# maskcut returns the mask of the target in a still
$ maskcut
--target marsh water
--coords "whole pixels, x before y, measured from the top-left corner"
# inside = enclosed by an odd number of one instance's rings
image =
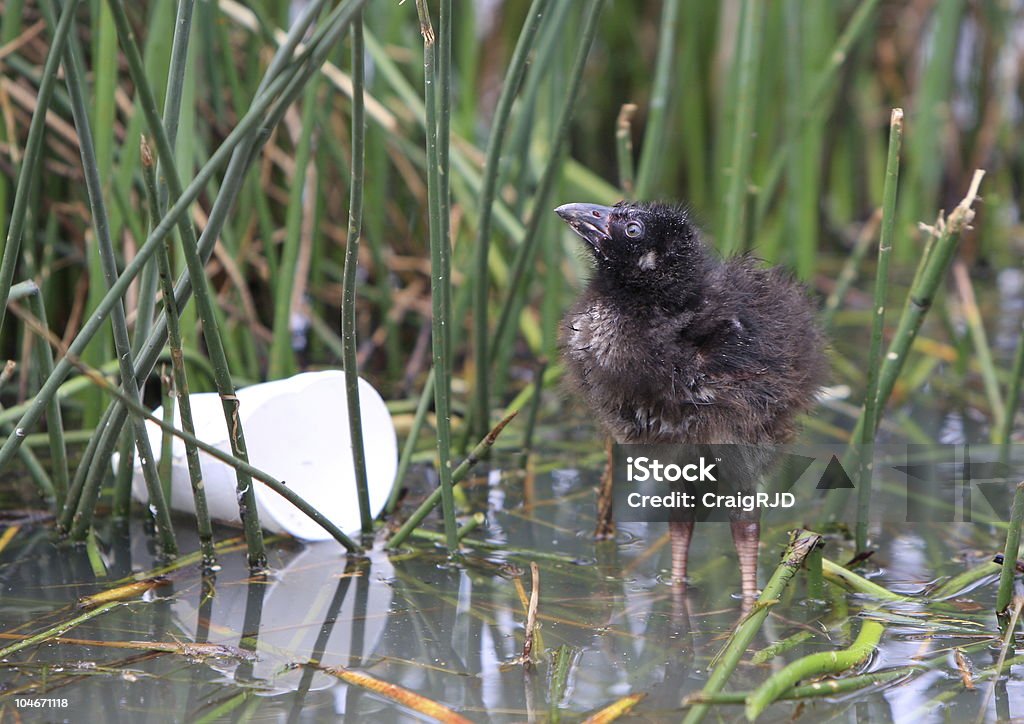
[[[66,699],[70,707],[20,712],[59,721],[198,721],[208,719],[271,721],[328,721],[343,714],[364,721],[403,721],[418,718],[412,711],[305,664],[348,667],[424,695],[476,721],[575,720],[633,692],[647,693],[635,715],[647,721],[678,721],[682,697],[703,687],[705,668],[740,615],[728,525],[706,523],[695,538],[693,581],[681,602],[665,578],[669,558],[662,525],[623,525],[615,541],[596,546],[588,537],[596,472],[561,469],[536,476],[532,514],[524,511],[520,480],[509,475],[487,486],[494,511],[488,537],[522,553],[467,553],[457,564],[428,543],[391,556],[378,551],[358,560],[346,558],[334,542],[303,546],[284,539],[271,545],[271,573],[251,578],[241,542],[221,548],[221,570],[204,581],[194,564],[165,574],[166,584],[66,633],[63,642],[44,645],[3,662],[4,706],[9,710],[20,697]],[[966,647],[977,670],[993,665],[998,651],[992,585],[982,585],[956,599],[958,615],[929,613],[927,606],[903,605],[888,611],[894,619],[868,671],[948,657],[950,663],[901,682],[836,699],[776,705],[767,718],[889,720],[964,720],[974,716],[988,692],[963,690],[952,652]],[[21,532],[0,558],[5,636],[33,632],[71,616],[77,599],[109,586],[109,581],[159,567],[151,552],[151,539],[137,522],[128,531],[101,531],[109,578],[96,579],[84,552],[61,547],[46,528]],[[991,531],[966,525],[881,531],[873,579],[897,592],[916,593],[941,577],[986,559]],[[834,648],[849,641],[860,602],[850,597],[849,612],[836,609],[836,601],[808,599],[797,585],[755,641],[756,649],[803,631],[812,634],[785,658]],[[515,662],[522,650],[525,609],[515,579],[530,591],[529,550],[558,555],[565,560],[540,559],[539,656],[531,670]],[[1024,681],[1018,667],[996,689],[987,720],[1022,715]],[[770,529],[764,536],[762,567],[773,565],[786,540],[784,529]],[[773,669],[769,664],[741,668],[732,685],[749,689]],[[168,643],[164,653],[134,649],[129,642]],[[221,644],[223,649],[188,649],[189,642]],[[837,536],[828,554],[852,550]],[[725,708],[725,717],[740,717],[741,708]]]
[[[613,541],[594,542],[594,490],[603,469],[603,449],[588,419],[569,417],[554,394],[545,406],[530,474],[522,472],[517,450],[499,450],[467,485],[465,504],[473,511],[487,511],[486,523],[469,536],[497,547],[469,546],[453,561],[433,541],[415,538],[401,551],[387,553],[379,542],[367,557],[350,557],[333,541],[304,546],[290,539],[269,538],[270,571],[250,576],[238,531],[218,529],[219,570],[204,577],[194,559],[168,568],[154,554],[154,540],[140,518],[123,528],[104,523],[95,536],[105,570],[96,571],[86,551],[60,543],[47,519],[9,519],[0,552],[0,647],[75,617],[82,597],[110,588],[123,579],[161,576],[158,585],[38,645],[0,660],[0,710],[6,720],[78,721],[429,721],[431,717],[339,675],[347,670],[404,688],[478,722],[577,721],[630,694],[645,694],[626,720],[679,722],[686,710],[682,700],[704,687],[707,668],[740,617],[739,580],[728,524],[699,524],[691,552],[691,581],[683,596],[668,581],[669,554],[665,524],[623,523]],[[923,597],[934,584],[990,559],[1001,548],[1005,528],[993,523],[894,523],[872,526],[873,555],[858,571],[911,601],[881,605],[830,585],[818,599],[799,576],[777,602],[750,648],[754,651],[786,639],[795,646],[760,665],[745,657],[726,690],[750,690],[783,664],[805,654],[845,647],[867,615],[887,622],[881,644],[862,672],[912,665],[921,667],[903,678],[847,694],[774,704],[762,717],[767,721],[1005,721],[1024,716],[1024,664],[1014,663],[1024,643],[1009,646],[1009,675],[966,687],[964,677],[995,665],[1001,646],[991,576],[937,605]],[[940,361],[931,367],[935,379],[901,404],[887,435],[919,435],[955,443],[982,441],[985,431],[970,403],[970,385],[957,394],[957,373]],[[828,442],[852,426],[851,405],[842,399],[826,403],[804,435]],[[778,561],[790,529],[814,520],[781,520],[764,526],[760,556],[762,585]],[[530,562],[539,564],[539,626],[530,667],[523,664],[524,625],[532,583]],[[843,564],[856,554],[849,529],[834,525],[826,533],[825,556]],[[1020,325],[1019,278],[1016,293],[1001,299],[1010,330]],[[435,484],[428,466],[416,469],[410,500]],[[856,358],[863,340],[837,335],[837,352]],[[189,521],[182,519],[179,540],[184,551],[199,550]],[[711,716],[742,721],[743,706],[719,705]],[[2,508],[32,507],[8,484]],[[1012,334],[995,344],[1012,351]]]

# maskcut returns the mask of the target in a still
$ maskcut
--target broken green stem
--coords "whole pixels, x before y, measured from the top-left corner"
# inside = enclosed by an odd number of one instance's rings
[[[739,623],[722,650],[712,663],[707,681],[700,694],[706,697],[718,694],[732,674],[767,616],[771,605],[779,598],[808,555],[822,541],[819,534],[804,530],[796,530],[792,535],[782,561],[763,590],[750,614]],[[708,704],[698,703],[689,710],[683,724],[693,724],[702,720],[708,712]]]
[[[878,407],[878,377],[881,363],[888,282],[888,272],[893,242],[903,129],[903,110],[895,107],[891,113],[888,153],[883,194],[881,228],[879,240],[874,296],[871,337],[866,386],[862,415],[866,423],[861,427],[859,466],[858,511],[856,530],[856,549],[862,551],[867,549],[867,532],[873,473],[872,452],[877,427]]]
[[[29,637],[0,650],[0,659],[5,659],[9,656],[24,649],[63,635],[73,628],[87,621],[97,617],[117,606],[122,605],[122,601],[112,601],[85,612],[66,621],[60,623],[44,631]]]
[[[803,657],[792,662],[771,676],[747,697],[745,711],[748,720],[753,721],[772,703],[799,681],[810,677],[841,672],[853,667],[866,660],[876,649],[885,629],[883,624],[874,620],[864,619],[857,637],[848,648],[836,651],[820,652]]]
[[[1016,487],[1012,508],[1011,518],[1005,541],[1003,563],[1001,567],[996,603],[996,611],[1000,613],[1005,612],[1011,603],[1013,592],[1013,583],[1016,572],[1015,564],[1019,551],[1021,529],[1024,524],[1024,482],[1020,482]]]
[[[463,480],[472,468],[487,452],[491,448],[505,426],[518,414],[514,412],[507,416],[492,429],[477,445],[460,465],[452,473],[452,485],[457,484]],[[436,488],[413,513],[401,528],[388,540],[387,547],[393,549],[399,547],[437,505],[441,498],[441,488]]]

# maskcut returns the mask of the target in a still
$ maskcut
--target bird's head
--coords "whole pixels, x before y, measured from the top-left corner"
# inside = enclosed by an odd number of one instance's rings
[[[660,203],[621,202],[611,207],[582,203],[565,204],[554,210],[587,244],[597,263],[596,282],[624,290],[675,296],[682,292],[696,292],[706,272],[709,260],[708,252],[701,241],[698,228],[691,223],[684,209]]]

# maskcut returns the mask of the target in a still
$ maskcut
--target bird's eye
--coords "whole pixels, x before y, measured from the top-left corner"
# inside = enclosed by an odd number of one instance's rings
[[[644,228],[643,224],[640,221],[632,220],[627,222],[624,229],[627,236],[631,238],[636,238],[642,235]]]

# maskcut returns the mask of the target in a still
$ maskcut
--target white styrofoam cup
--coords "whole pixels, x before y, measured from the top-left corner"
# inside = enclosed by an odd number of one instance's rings
[[[343,371],[310,372],[237,390],[240,417],[251,464],[283,482],[344,531],[358,531],[360,523]],[[385,504],[397,469],[397,439],[392,419],[379,393],[365,379],[358,381],[370,503],[375,515]],[[264,484],[254,481],[261,526],[268,531],[288,534],[304,540],[322,540],[331,537],[321,527]],[[210,515],[213,520],[240,525],[234,468],[201,451],[199,455]],[[220,398],[217,393],[198,393],[189,395],[197,438],[226,452],[231,450]],[[194,503],[183,441],[175,436],[172,450],[171,509],[194,513]],[[132,489],[134,498],[148,504],[149,495],[136,457]],[[160,456],[162,431],[156,423],[146,422],[154,455]],[[180,415],[176,405],[173,424],[180,429]],[[158,408],[153,414],[161,418],[163,410]]]

